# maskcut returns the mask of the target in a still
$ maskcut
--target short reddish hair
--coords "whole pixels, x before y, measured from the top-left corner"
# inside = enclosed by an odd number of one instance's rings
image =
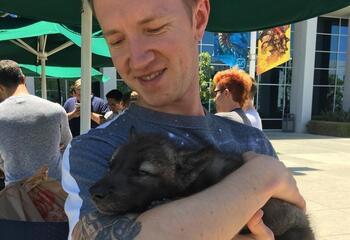
[[[239,103],[241,107],[243,107],[249,98],[252,86],[252,79],[249,74],[242,70],[237,68],[231,68],[233,69],[229,69],[222,71],[217,72],[214,77],[213,82],[214,87],[223,88],[227,89],[230,91],[233,100]]]

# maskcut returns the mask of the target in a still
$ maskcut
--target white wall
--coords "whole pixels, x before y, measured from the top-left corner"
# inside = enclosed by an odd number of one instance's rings
[[[313,89],[314,69],[315,55],[317,22],[317,18],[306,20],[295,24],[294,41],[293,67],[292,74],[291,106],[290,112],[295,114],[295,132],[306,132],[306,125],[311,118],[312,110],[312,99]]]
[[[105,97],[105,96],[110,90],[115,89],[116,89],[117,85],[116,76],[116,71],[114,67],[107,67],[101,69],[103,74],[111,78],[110,79],[110,80],[104,83],[102,83],[100,90],[100,94],[101,98],[107,99]]]

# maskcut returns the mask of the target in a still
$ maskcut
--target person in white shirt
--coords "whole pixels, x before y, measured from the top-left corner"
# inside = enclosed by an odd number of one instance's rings
[[[262,130],[262,122],[259,114],[254,106],[254,96],[255,96],[257,92],[257,88],[255,80],[251,78],[252,82],[251,90],[249,95],[249,99],[247,100],[245,105],[243,109],[245,113],[251,124],[251,126],[255,127],[261,130]]]

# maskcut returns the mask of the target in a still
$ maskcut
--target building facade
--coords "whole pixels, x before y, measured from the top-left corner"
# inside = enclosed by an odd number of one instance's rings
[[[322,114],[322,112],[344,110],[349,112],[349,72],[347,74],[349,62],[349,19],[350,9],[344,9],[344,10],[298,23],[292,24],[291,39],[291,60],[275,68],[255,77],[258,84],[258,91],[255,101],[256,106],[262,118],[264,129],[282,129],[282,121],[292,113],[295,117],[295,130],[299,132],[305,131],[305,124],[314,116]],[[199,46],[200,52],[207,52],[212,55],[214,54],[214,33],[207,32]],[[218,69],[218,63],[213,63],[214,67]],[[223,63],[221,68],[228,68]],[[248,72],[249,64],[246,69]]]

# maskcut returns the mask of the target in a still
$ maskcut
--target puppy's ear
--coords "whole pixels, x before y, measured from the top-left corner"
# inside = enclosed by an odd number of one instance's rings
[[[184,152],[180,152],[181,160],[177,170],[177,174],[180,175],[176,178],[180,181],[180,183],[183,188],[187,188],[190,185],[197,180],[198,176],[212,163],[212,158],[210,152],[213,150],[210,148],[204,148],[198,151]]]
[[[134,126],[131,126],[130,130],[129,131],[129,138],[130,142],[131,140],[135,140],[137,137],[137,135],[136,130]]]

